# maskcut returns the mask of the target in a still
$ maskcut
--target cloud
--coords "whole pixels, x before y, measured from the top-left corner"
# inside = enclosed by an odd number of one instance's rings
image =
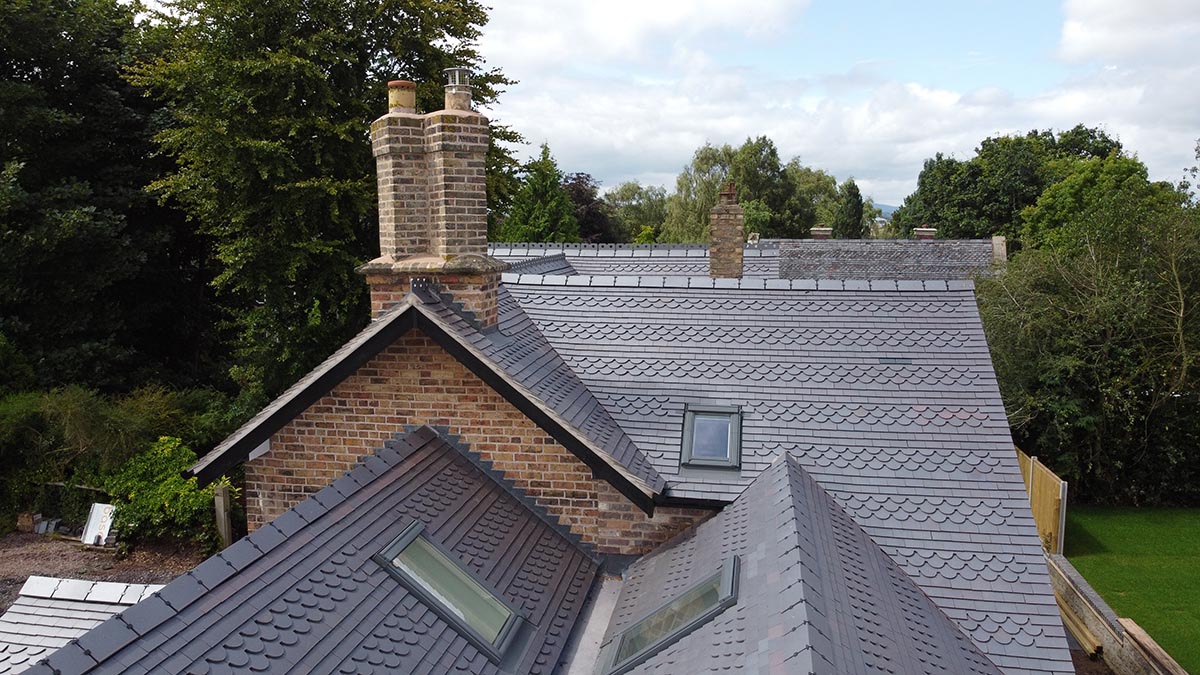
[[[1193,57],[1190,3],[1157,0],[1151,10],[1132,12],[1122,2],[1072,0],[1066,3],[1057,58],[1068,64],[1068,79],[1033,93],[1013,94],[1022,73],[1012,73],[1010,81],[980,81],[963,90],[890,74],[888,63],[865,61],[823,71],[796,54],[794,30],[808,20],[804,3],[777,1],[739,4],[709,1],[675,4],[620,1],[565,8],[552,1],[518,0],[497,5],[480,46],[488,61],[520,80],[489,114],[523,133],[532,144],[520,151],[526,157],[547,141],[564,171],[588,171],[608,186],[630,179],[669,186],[696,149],[705,142],[738,144],[751,135],[772,137],[785,160],[793,156],[843,179],[852,175],[877,202],[897,204],[914,189],[923,161],[939,152],[966,158],[985,136],[1083,124],[1104,127],[1147,163],[1154,178],[1174,180],[1191,161],[1200,104],[1200,68]],[[1149,47],[1145,36],[1161,29],[1169,36]]]
[[[1200,10],[1194,0],[1067,0],[1059,53],[1065,60],[1077,62],[1091,61],[1173,62],[1193,51],[1200,36]]]

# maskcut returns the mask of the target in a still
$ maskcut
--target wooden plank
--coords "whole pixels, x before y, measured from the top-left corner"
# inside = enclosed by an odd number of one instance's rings
[[[1083,648],[1090,657],[1102,652],[1103,646],[1100,641],[1080,617],[1078,617],[1070,606],[1066,604],[1061,595],[1056,590],[1054,594],[1065,627]]]
[[[232,544],[232,534],[231,511],[230,489],[228,485],[216,485],[214,489],[214,509],[217,529],[221,540],[222,549],[227,548]]]
[[[1120,618],[1119,621],[1129,637],[1159,671],[1168,675],[1189,675],[1186,671],[1168,654],[1135,622],[1129,618]]]

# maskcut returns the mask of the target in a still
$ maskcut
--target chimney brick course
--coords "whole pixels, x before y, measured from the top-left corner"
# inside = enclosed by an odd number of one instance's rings
[[[710,278],[741,278],[743,274],[743,258],[745,241],[743,208],[736,202],[736,192],[731,181],[726,190],[720,193],[718,203],[710,213],[710,245],[709,256]]]

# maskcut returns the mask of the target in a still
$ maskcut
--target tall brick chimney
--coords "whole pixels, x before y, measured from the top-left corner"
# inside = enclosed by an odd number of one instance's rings
[[[718,202],[711,212],[710,219],[710,244],[709,255],[710,277],[717,278],[741,278],[743,274],[744,234],[744,217],[743,208],[736,202],[736,194],[733,182],[729,182],[727,188],[719,194]]]
[[[372,309],[376,316],[403,298],[410,290],[412,279],[423,279],[444,286],[485,328],[495,325],[498,319],[497,294],[501,274],[509,265],[487,255],[487,213],[485,160],[489,142],[488,118],[473,110],[468,70],[460,68],[447,69],[445,109],[422,115],[415,111],[415,83],[404,81],[389,82],[389,112],[371,124],[372,149],[377,161],[380,240],[380,256],[359,268],[370,286]]]

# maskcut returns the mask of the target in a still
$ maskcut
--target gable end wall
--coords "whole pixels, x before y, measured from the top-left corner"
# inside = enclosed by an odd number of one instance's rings
[[[605,481],[594,477],[586,465],[429,338],[415,329],[398,340],[273,435],[268,453],[245,464],[248,523],[252,531],[287,510],[312,493],[322,489],[409,424],[443,425],[580,537],[604,554],[640,555],[712,514],[712,510],[659,507],[651,519]]]

